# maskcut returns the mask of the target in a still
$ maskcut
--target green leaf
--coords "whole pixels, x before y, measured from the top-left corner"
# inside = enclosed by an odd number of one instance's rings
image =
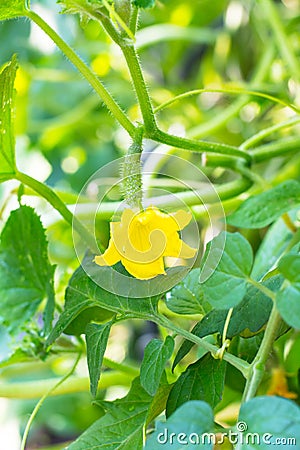
[[[103,402],[103,405],[108,407],[107,413],[86,430],[79,438],[68,447],[69,450],[92,450],[96,449],[117,450],[138,450],[143,448],[143,428],[147,415],[147,413],[152,401],[152,397],[141,387],[139,379],[135,379],[129,392],[126,396],[111,403]]]
[[[169,292],[166,297],[166,304],[169,309],[174,312],[178,314],[206,314],[211,308],[209,304],[206,301],[205,303],[203,294],[202,287],[199,282],[200,273],[200,269],[192,269],[186,277]]]
[[[211,354],[207,354],[194,363],[188,366],[185,372],[183,372],[173,386],[168,399],[166,411],[167,417],[171,415],[180,405],[190,400],[201,400],[206,402],[213,408],[221,401],[224,388],[226,365],[225,361],[214,359]]]
[[[134,5],[140,8],[145,8],[143,9],[152,8],[155,4],[155,0],[134,0],[132,1],[133,5]]]
[[[47,243],[44,230],[39,217],[35,213],[33,209],[27,206],[21,206],[20,208],[12,212],[1,234],[0,249],[0,316],[11,334],[18,334],[25,324],[30,321],[43,300],[48,299],[44,315],[45,331],[48,332],[53,318],[54,302],[53,280],[54,266],[50,265],[47,253]]]
[[[4,359],[0,360],[0,368],[3,368],[11,365],[29,361],[32,361],[33,355],[28,353],[24,349],[20,348],[18,348],[12,352],[9,356]]]
[[[268,230],[256,254],[251,274],[251,277],[256,280],[260,280],[274,265],[282,254],[285,249],[289,243],[292,237],[292,233],[287,227],[283,220],[281,218],[273,224]]]
[[[5,65],[0,74],[0,181],[4,181],[7,179],[11,178],[16,171],[15,158],[15,143],[13,127],[13,114],[14,84],[17,68],[16,56],[14,56],[11,62]],[[1,18],[1,10],[2,6],[0,6],[0,20]]]
[[[27,5],[29,9],[29,0],[25,1],[26,0],[1,0],[0,9],[0,20],[4,20],[22,16],[25,14],[27,9],[26,7]]]
[[[205,450],[212,450],[213,444],[208,442],[207,437],[204,443],[201,442],[201,436],[205,433],[210,433],[213,428],[213,413],[211,408],[207,403],[197,400],[187,402],[180,407],[168,418],[166,422],[157,422],[157,426],[155,431],[146,442],[145,450],[152,450],[180,450],[184,449],[191,450],[200,447]]]
[[[279,291],[276,298],[276,304],[280,314],[287,324],[295,328],[300,329],[300,256],[290,254],[281,259],[278,267],[279,271],[283,274],[287,281],[284,286],[283,290]]]
[[[251,228],[262,228],[272,223],[284,213],[291,210],[300,204],[300,183],[294,180],[288,180],[267,191],[249,198],[231,215],[227,219],[227,223],[236,227]]]
[[[152,339],[146,347],[145,349],[144,356],[140,371],[141,384],[146,391],[151,395],[154,395],[158,388],[160,381],[162,375],[167,362],[171,356],[174,348],[174,341],[171,336],[167,336],[164,342],[158,339]]]
[[[167,383],[167,379],[165,373],[163,373],[161,380],[152,402],[148,411],[146,423],[146,425],[150,424],[161,412],[165,410],[167,401],[172,385]]]
[[[242,450],[268,450],[274,447],[284,449],[296,449],[297,445],[300,441],[300,411],[299,406],[292,402],[282,398],[266,396],[262,396],[253,399],[242,405],[239,416],[239,424],[246,424],[246,430],[243,435],[254,433],[250,441],[246,442],[244,438],[244,443],[238,448]],[[275,443],[277,438],[280,443]],[[288,438],[293,440],[288,443]],[[237,425],[238,429],[241,425]]]
[[[204,261],[204,265],[200,277],[200,282],[203,273],[208,271],[212,273],[206,281],[202,282],[202,286],[204,295],[204,299],[217,309],[222,309],[234,307],[242,300],[246,292],[247,280],[251,270],[253,259],[252,249],[248,241],[240,233],[230,233],[222,232],[208,244]]]
[[[103,289],[95,283],[92,279],[88,277],[86,273],[81,266],[75,272],[70,280],[65,296],[65,307],[50,335],[47,341],[48,345],[52,344],[59,336],[73,321],[81,313],[89,308],[99,307],[117,314],[130,314],[138,317],[141,314],[155,313],[159,297],[139,298],[122,297],[114,294]],[[110,273],[105,271],[106,274]],[[106,267],[100,269],[106,269]]]
[[[267,322],[272,308],[272,300],[254,286],[249,284],[245,297],[241,303],[234,308],[227,332],[227,337],[231,339],[233,337],[241,334],[245,337],[250,337],[258,333]],[[228,312],[228,310],[212,310],[199,322],[195,326],[191,332],[197,336],[202,338],[208,335],[216,333],[222,334]],[[191,341],[184,340],[175,358],[173,365],[173,370],[180,361],[184,358],[194,345]],[[282,283],[282,276],[275,276],[262,284],[273,291],[278,291]]]
[[[95,397],[97,393],[98,384],[99,382],[103,358],[106,348],[108,340],[111,327],[114,322],[109,322],[104,325],[101,325],[93,323],[88,324],[86,328],[86,336],[87,356],[87,360],[89,372],[90,380],[90,386],[91,394]]]
[[[115,315],[112,311],[96,306],[88,307],[80,312],[71,322],[64,330],[64,334],[79,336],[85,332],[87,325],[91,322],[104,323],[110,320]]]
[[[300,283],[300,255],[295,255],[289,254],[282,258],[279,263],[278,268],[280,272],[286,279],[292,283]]]

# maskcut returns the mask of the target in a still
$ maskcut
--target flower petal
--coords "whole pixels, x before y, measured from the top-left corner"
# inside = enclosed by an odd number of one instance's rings
[[[111,266],[115,264],[120,261],[120,254],[119,254],[115,245],[112,239],[111,239],[108,247],[104,253],[104,254],[99,256],[95,256],[94,261],[97,265],[102,266]]]
[[[178,227],[177,230],[181,230],[186,227],[189,223],[191,221],[192,217],[191,213],[184,210],[180,210],[170,215],[175,219]]]
[[[179,238],[179,236],[177,232],[171,234],[168,238],[167,244],[166,248],[164,252],[164,256],[167,256],[183,258],[192,258],[196,255],[197,250],[191,247]]]
[[[144,264],[140,263],[135,263],[123,258],[120,260],[128,272],[136,278],[145,280],[150,279],[160,274],[165,274],[163,257],[162,257],[153,262]]]

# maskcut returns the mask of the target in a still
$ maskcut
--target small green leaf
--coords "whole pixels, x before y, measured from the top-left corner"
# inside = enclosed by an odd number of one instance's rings
[[[294,180],[288,180],[265,192],[251,197],[244,202],[242,204],[232,215],[227,218],[227,222],[231,225],[238,227],[249,228],[261,228],[270,224],[280,217],[284,213],[290,211],[300,204],[300,183]]]
[[[0,9],[0,20],[4,20],[13,18],[23,16],[27,9],[26,7],[27,5],[29,9],[29,0],[25,1],[26,0],[1,0]]]
[[[48,302],[44,313],[45,331],[48,332],[52,321],[54,306],[54,300],[53,281],[54,267],[49,264],[47,252],[47,243],[44,230],[39,218],[35,213],[33,209],[27,206],[21,206],[20,208],[12,212],[1,234],[0,249],[0,318],[8,328],[9,332],[13,334],[18,334],[24,325],[31,320],[39,305],[45,298]]]
[[[287,281],[282,290],[278,292],[276,299],[276,304],[280,314],[287,324],[295,328],[300,329],[300,256],[290,254],[280,260],[278,268]]]
[[[184,449],[191,450],[198,447],[204,450],[212,450],[213,444],[208,442],[207,436],[204,443],[202,443],[201,437],[205,432],[210,434],[213,429],[213,413],[211,407],[206,403],[202,401],[187,401],[181,406],[168,418],[166,422],[157,422],[156,429],[146,442],[145,450],[152,450],[180,450]]]
[[[0,368],[3,368],[11,365],[29,361],[32,361],[32,354],[27,353],[24,349],[20,348],[18,348],[12,352],[9,356],[4,359],[0,360]]]
[[[81,266],[75,272],[70,280],[65,296],[65,307],[50,335],[46,344],[51,345],[68,326],[84,311],[90,308],[102,308],[116,314],[137,314],[152,313],[156,312],[157,304],[159,296],[146,298],[134,298],[118,296],[110,292],[106,291],[96,284],[92,279],[88,277],[86,273]],[[93,318],[88,314],[89,319]]]
[[[146,347],[145,349],[144,356],[140,371],[141,384],[146,391],[151,395],[154,395],[158,388],[160,381],[162,375],[167,362],[171,356],[174,348],[174,341],[171,336],[167,336],[164,343],[158,339],[152,339]]]
[[[17,68],[16,56],[14,56],[11,62],[5,65],[0,74],[0,181],[4,181],[7,179],[11,178],[16,171],[15,158],[15,143],[13,127],[13,110],[14,88],[14,84]],[[2,6],[0,6],[0,20],[1,18],[1,10]]]
[[[202,282],[202,286],[205,300],[218,309],[230,308],[236,306],[243,298],[246,292],[247,280],[251,270],[253,259],[252,249],[248,241],[240,233],[226,233],[222,232],[209,243],[204,258],[204,265],[200,277],[200,282],[202,274],[208,271],[212,273],[206,281]]]
[[[272,300],[252,285],[248,285],[245,297],[241,303],[234,308],[229,324],[226,337],[231,338],[235,336],[241,334],[245,337],[250,337],[258,333],[268,320],[273,304]],[[191,332],[201,338],[216,333],[222,334],[228,312],[228,310],[212,310],[199,322],[195,326]],[[173,370],[180,361],[184,358],[194,345],[191,341],[184,340],[175,358],[173,365]],[[275,276],[262,284],[275,292],[278,291],[282,283],[282,276]]]
[[[140,384],[139,379],[135,379],[129,392],[126,396],[111,403],[103,402],[103,405],[108,407],[108,412],[90,427],[74,442],[67,448],[70,450],[92,450],[96,449],[119,450],[142,449],[143,445],[143,427],[153,398],[144,390]]]
[[[202,287],[199,282],[200,273],[200,269],[194,269],[189,272],[189,274],[167,294],[166,299],[166,304],[169,309],[174,312],[178,314],[206,314],[211,308],[209,304],[206,301],[205,303],[203,294]]]
[[[145,8],[143,9],[152,8],[155,4],[155,0],[134,0],[132,1],[133,5],[134,5],[140,8]]]
[[[95,397],[97,393],[98,384],[99,382],[103,358],[106,348],[111,327],[114,322],[109,322],[104,325],[101,325],[93,323],[88,324],[86,328],[86,336],[87,356],[87,360],[89,372],[90,380],[90,386],[91,394]]]
[[[266,396],[262,396],[253,399],[242,405],[239,416],[239,424],[243,423],[243,428],[246,429],[243,434],[243,442],[239,447],[240,450],[268,450],[272,447],[291,450],[297,448],[297,445],[300,441],[300,411],[299,406],[292,402],[282,398]],[[251,440],[246,441],[246,435],[249,435]],[[236,425],[238,429],[242,425]]]
[[[168,399],[166,411],[167,417],[171,415],[180,405],[190,400],[201,400],[206,402],[213,408],[221,401],[224,388],[226,365],[225,361],[215,359],[209,354],[207,354],[194,363],[188,366],[185,372],[183,372],[173,386]]]
[[[269,228],[256,254],[251,274],[251,277],[256,280],[260,280],[274,265],[282,254],[285,249],[289,243],[291,239],[292,233],[287,227],[283,220],[280,218]]]

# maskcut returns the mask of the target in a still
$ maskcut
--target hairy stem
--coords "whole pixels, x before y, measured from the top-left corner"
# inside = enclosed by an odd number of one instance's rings
[[[141,111],[143,118],[146,133],[148,134],[152,132],[157,129],[155,118],[151,102],[147,89],[143,73],[139,62],[138,57],[133,44],[124,44],[126,45],[121,45],[121,49],[125,58],[132,80],[136,93]]]

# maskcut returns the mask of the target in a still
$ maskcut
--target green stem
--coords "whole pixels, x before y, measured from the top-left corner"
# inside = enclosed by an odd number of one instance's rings
[[[18,399],[32,399],[41,397],[57,384],[57,379],[53,378],[30,381],[0,383],[0,397]],[[51,392],[51,396],[63,395],[81,392],[88,392],[89,390],[90,381],[88,377],[82,377],[72,376],[68,379],[68,383],[61,385]],[[135,376],[117,371],[108,371],[102,373],[99,383],[99,389],[106,389],[112,386],[129,386]]]
[[[33,421],[37,414],[40,408],[48,396],[49,397],[52,393],[52,392],[60,386],[73,374],[80,359],[81,355],[81,353],[79,353],[74,364],[69,372],[44,394],[38,402],[33,410],[27,423],[25,429],[22,439],[20,450],[24,450],[31,425],[32,425]]]
[[[268,21],[269,25],[273,32],[276,43],[282,57],[285,61],[290,70],[291,76],[295,76],[298,81],[300,80],[299,62],[297,58],[293,52],[291,43],[290,43],[285,31],[283,24],[273,0],[259,0],[259,4],[265,15]]]
[[[253,90],[242,88],[232,88],[224,86],[223,88],[209,88],[197,89],[185,92],[176,96],[161,104],[154,109],[154,114],[170,106],[174,103],[181,100],[195,95],[199,95],[205,93],[218,93],[236,95],[246,95],[250,97],[257,97],[264,98],[288,108],[289,108],[299,114],[300,112],[299,108],[295,105],[284,101],[273,96],[265,93]]]
[[[128,375],[135,376],[135,377],[139,375],[139,369],[135,367],[127,365],[123,363],[119,363],[112,360],[108,358],[104,357],[103,360],[103,365],[108,368],[117,371],[128,374]]]
[[[291,127],[294,125],[298,124],[300,121],[300,117],[296,116],[291,119],[272,126],[264,129],[249,138],[245,141],[243,143],[240,147],[240,149],[246,150],[253,146],[258,142],[264,139],[270,135],[271,134],[285,128]]]
[[[133,44],[125,43],[120,46],[128,66],[132,80],[136,93],[141,111],[145,127],[145,133],[150,134],[157,129],[157,126],[150,98],[148,93],[146,84],[142,70],[139,62],[138,57]]]
[[[294,137],[296,138],[278,140],[278,141],[263,145],[256,148],[250,151],[253,159],[253,163],[257,163],[262,162],[266,160],[272,159],[279,156],[284,156],[291,153],[295,153],[299,152],[300,138]]]
[[[251,278],[248,278],[248,282],[250,283],[267,296],[273,300],[274,303],[275,301],[276,296],[275,293],[271,290],[269,289],[261,283]]]
[[[245,160],[250,163],[252,159],[250,155],[244,152],[233,146],[218,143],[196,140],[171,135],[162,131],[158,129],[154,133],[148,134],[148,137],[161,143],[169,145],[173,147],[180,148],[197,152],[217,153],[217,154],[234,156]]]
[[[123,126],[130,136],[133,136],[135,132],[135,127],[122,110],[110,94],[99,80],[90,69],[64,40],[36,13],[30,10],[26,14],[26,16],[38,25],[53,41],[57,46],[79,71],[90,84],[101,98],[118,122]]]
[[[277,333],[281,322],[281,318],[277,310],[275,305],[274,305],[266,328],[263,339],[258,352],[250,367],[249,375],[244,392],[243,397],[243,402],[247,401],[254,397],[261,382],[265,372],[265,366],[272,348],[274,342],[277,336]]]
[[[216,187],[216,195],[210,188],[208,192],[200,191],[191,191],[178,192],[174,195],[167,195],[159,197],[152,197],[147,199],[147,203],[156,205],[162,208],[165,206],[170,207],[174,205],[174,208],[178,207],[178,200],[182,201],[189,206],[198,205],[201,203],[216,203],[217,194],[221,200],[229,199],[238,195],[245,191],[251,186],[252,182],[245,179],[239,179]],[[121,212],[125,206],[118,202],[106,202],[101,204],[100,209],[98,204],[94,203],[88,203],[79,205],[77,215],[81,217],[81,218],[88,217],[92,214],[96,214],[104,220],[109,220],[113,215],[117,211]]]
[[[99,251],[94,237],[93,237],[85,227],[71,212],[53,190],[48,186],[21,172],[16,172],[15,178],[19,181],[32,189],[42,197],[46,199],[60,214],[71,226],[74,226],[74,228],[86,242],[89,246],[91,250],[97,253]]]
[[[129,27],[130,29],[134,36],[136,34],[138,22],[139,8],[133,5],[131,7],[131,14],[130,18]]]
[[[218,354],[218,347],[195,335],[181,328],[176,325],[171,321],[165,317],[160,315],[154,317],[153,321],[162,326],[184,337],[188,340],[198,345],[205,350],[209,352],[214,356]],[[224,353],[223,359],[232,365],[240,371],[247,380],[248,374],[250,366],[247,362],[229,353]]]

